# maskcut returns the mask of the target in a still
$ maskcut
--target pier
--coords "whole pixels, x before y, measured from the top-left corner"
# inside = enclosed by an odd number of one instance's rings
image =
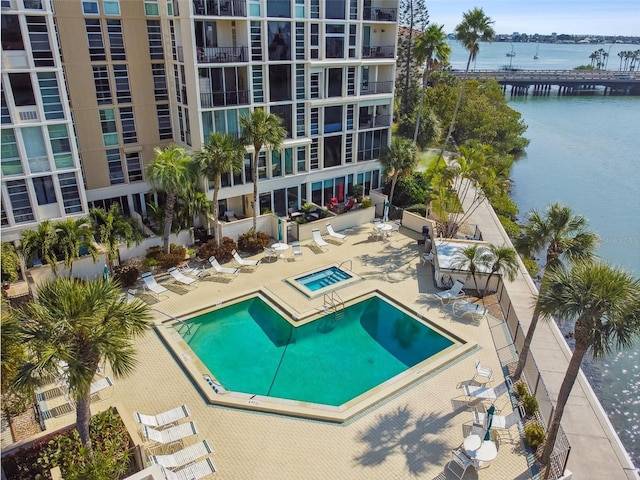
[[[511,96],[532,94],[536,95],[550,95],[552,91],[557,91],[557,96],[568,95],[592,94],[597,92],[599,88],[604,88],[604,95],[640,95],[640,72],[630,72],[597,70],[593,71],[585,70],[476,70],[467,72],[466,76],[464,71],[451,71],[452,75],[459,79],[466,78],[480,81],[495,80],[502,85],[505,93],[510,89]]]

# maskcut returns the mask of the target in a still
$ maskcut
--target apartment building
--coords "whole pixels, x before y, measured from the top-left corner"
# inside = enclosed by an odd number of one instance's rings
[[[255,108],[263,108],[280,117],[288,133],[281,151],[261,152],[258,169],[260,213],[268,209],[282,215],[308,201],[323,205],[352,191],[354,185],[362,185],[365,193],[380,186],[381,172],[377,161],[381,148],[390,142],[397,35],[397,0],[379,1],[374,4],[369,0],[53,0],[53,19],[49,2],[41,1],[42,15],[57,24],[57,43],[54,28],[49,28],[52,46],[60,43],[86,187],[79,186],[82,208],[120,203],[125,212],[136,211],[145,217],[149,196],[143,168],[153,159],[153,148],[173,142],[197,152],[212,131],[240,135],[239,118]],[[219,197],[220,211],[230,210],[252,216],[252,184],[249,149],[242,173],[225,175]],[[20,19],[29,0],[10,0]],[[3,175],[3,231],[5,219],[5,180]],[[29,33],[27,20],[21,20],[22,35]],[[212,199],[211,183],[200,186]],[[29,75],[35,76],[34,65],[29,64]],[[3,154],[5,103],[3,95]],[[16,103],[8,102],[8,110],[12,112]],[[78,155],[74,148],[76,171]]]

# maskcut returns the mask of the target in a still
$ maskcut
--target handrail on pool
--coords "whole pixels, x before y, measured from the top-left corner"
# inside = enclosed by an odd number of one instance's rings
[[[155,311],[164,315],[179,323],[181,329],[182,325],[187,327],[187,334],[190,335],[191,333],[189,324],[167,313],[155,308],[149,308],[149,310]],[[178,329],[178,333],[180,333],[180,329]]]
[[[352,259],[349,259],[345,260],[338,265],[338,268],[342,267],[343,264],[348,263],[350,264],[350,271],[353,271],[353,266]]]

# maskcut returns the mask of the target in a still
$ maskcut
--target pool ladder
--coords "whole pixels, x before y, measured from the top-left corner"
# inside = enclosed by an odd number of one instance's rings
[[[333,292],[324,294],[323,301],[323,310],[332,310],[334,315],[333,321],[336,322],[340,321],[344,316],[344,302],[336,292]]]

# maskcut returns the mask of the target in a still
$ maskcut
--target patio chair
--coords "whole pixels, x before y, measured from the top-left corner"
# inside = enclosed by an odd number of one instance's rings
[[[217,467],[211,458],[207,458],[199,462],[191,464],[179,470],[173,471],[163,468],[163,472],[167,480],[198,480],[217,472]]]
[[[493,373],[492,369],[488,367],[484,367],[478,358],[475,363],[476,374],[473,376],[472,380],[474,380],[478,377],[486,378],[489,383],[493,380]]]
[[[505,433],[509,435],[510,442],[514,440],[511,434],[511,427],[518,424],[526,415],[523,405],[518,405],[516,409],[506,416],[498,415],[492,415],[491,431],[497,431],[499,435]],[[486,416],[486,412],[480,412],[476,409],[473,413],[474,417],[474,424],[479,425],[485,425]]]
[[[350,198],[345,205],[341,212],[342,213],[346,213],[350,211],[353,207],[355,204],[355,200],[354,198]]]
[[[267,247],[263,247],[263,251],[266,259],[267,258],[273,259],[273,258],[277,259],[279,255],[273,248]]]
[[[324,248],[329,246],[329,242],[328,244],[322,237],[320,233],[319,229],[313,229],[312,231],[313,239],[314,243],[321,249],[325,249]]]
[[[485,386],[478,386],[466,384],[463,387],[469,403],[475,399],[495,401],[504,394],[508,392],[512,387],[511,379],[507,377],[506,380],[495,387],[489,388]]]
[[[92,382],[90,386],[90,397],[106,389],[114,386],[113,380],[110,377],[106,376]],[[74,398],[70,394],[68,381],[65,376],[65,378],[60,385],[65,391],[65,398],[71,406],[75,407],[75,402]],[[104,398],[100,397],[101,401]]]
[[[474,463],[472,459],[468,457],[462,448],[458,448],[452,451],[452,456],[451,460],[447,463],[446,468],[450,470],[454,475],[460,479],[462,479],[465,474],[467,469],[471,467],[474,467]],[[451,467],[456,466],[459,471],[455,471],[457,470]]]
[[[194,285],[198,280],[194,278],[188,277],[175,267],[170,267],[167,271],[172,277],[176,281],[185,285],[190,286]]]
[[[345,240],[347,237],[347,235],[341,234],[334,231],[332,226],[331,223],[326,223],[326,226],[328,234],[332,237],[341,240]]]
[[[238,219],[234,211],[233,210],[229,210],[224,212],[224,217],[227,222],[235,221],[238,220]]]
[[[295,259],[299,258],[302,259],[303,252],[300,244],[296,242],[292,246],[292,250],[293,258]]]
[[[439,299],[443,305],[447,303],[452,299],[458,298],[465,295],[463,289],[464,283],[460,280],[456,280],[452,287],[448,290],[435,293],[435,297]]]
[[[482,305],[465,301],[467,300],[461,300],[454,302],[452,308],[454,316],[461,318],[467,315],[471,317],[471,319],[475,321],[479,324],[485,318],[488,313],[488,309]]]
[[[156,444],[166,445],[181,441],[186,438],[199,433],[194,422],[190,420],[190,422],[181,424],[162,430],[158,430],[148,426],[143,426],[142,430],[143,438]]]
[[[161,413],[154,415],[150,415],[134,412],[134,418],[137,422],[147,426],[158,428],[168,426],[176,423],[181,420],[190,416],[190,412],[186,404],[182,405]]]
[[[242,267],[252,267],[257,266],[260,264],[260,260],[249,260],[241,258],[237,251],[234,249],[232,252],[233,257],[238,264]]]
[[[427,262],[432,262],[434,258],[434,256],[432,252],[430,252],[421,255],[421,262],[422,266],[425,266]]]
[[[399,232],[399,229],[400,225],[396,223],[394,223],[391,228],[390,230],[384,232],[385,236],[388,237],[392,236]]]
[[[169,291],[166,287],[159,285],[153,276],[152,273],[148,272],[141,275],[143,281],[146,289],[147,289],[156,295],[164,295],[168,296],[167,293]]]
[[[150,458],[152,462],[160,465],[165,468],[170,468],[172,469],[181,467],[185,465],[190,464],[201,458],[210,454],[214,451],[207,441],[207,439],[180,450],[172,454],[162,455],[151,455]]]
[[[236,275],[240,269],[227,267],[222,267],[214,256],[211,256],[208,261],[212,266],[212,268],[216,270],[217,273],[230,274]]]

